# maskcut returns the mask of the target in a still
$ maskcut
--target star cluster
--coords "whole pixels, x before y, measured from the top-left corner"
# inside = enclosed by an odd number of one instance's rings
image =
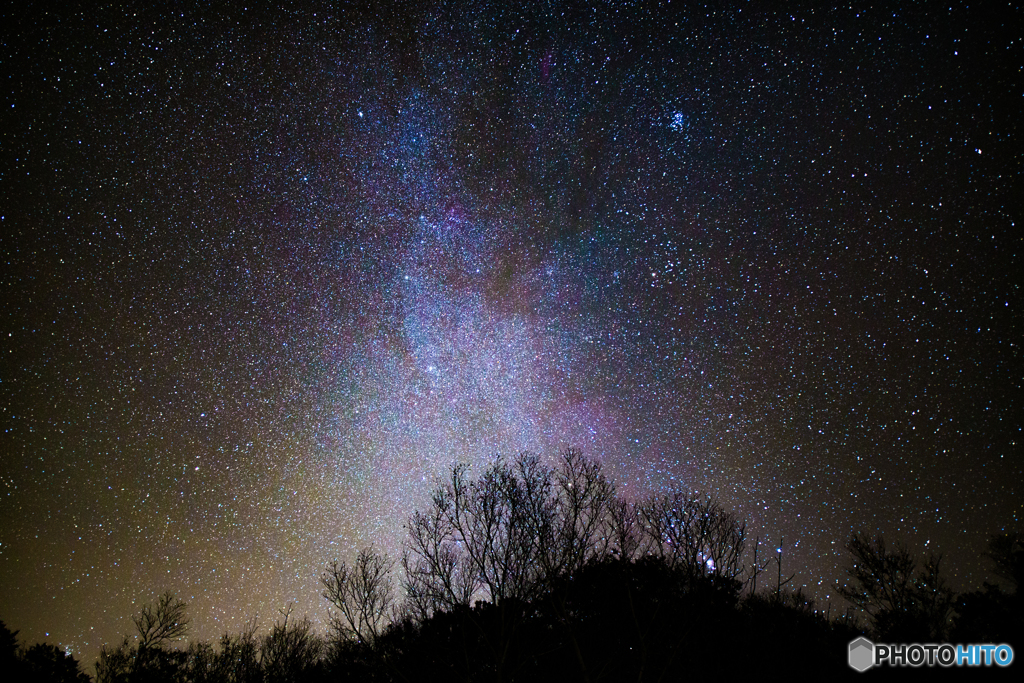
[[[642,4],[644,3],[398,3],[298,3],[272,12],[243,7],[23,10],[4,19],[0,244],[4,262],[0,551],[0,617],[30,642],[46,639],[88,656],[132,630],[128,616],[166,589],[189,601],[195,637],[213,638],[256,615],[265,626],[287,605],[323,619],[318,577],[328,563],[370,545],[399,554],[405,521],[455,461],[480,470],[498,454],[578,448],[601,464],[628,497],[679,489],[712,494],[783,551],[797,582],[823,601],[833,599],[851,532],[884,533],[920,552],[941,550],[954,587],[972,587],[988,576],[980,556],[990,534],[1019,527],[1022,516],[1020,214],[1021,11],[1010,4],[943,8]]]

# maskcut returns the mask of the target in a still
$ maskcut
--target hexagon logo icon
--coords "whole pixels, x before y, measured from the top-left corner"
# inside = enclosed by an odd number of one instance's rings
[[[848,660],[849,666],[859,672],[863,672],[872,667],[874,658],[874,644],[863,636],[850,642],[848,652]]]

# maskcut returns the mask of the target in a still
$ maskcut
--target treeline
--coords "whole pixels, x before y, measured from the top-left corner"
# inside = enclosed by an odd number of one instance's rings
[[[674,680],[700,674],[754,674],[774,665],[817,672],[845,672],[848,641],[865,632],[879,642],[1021,643],[1022,628],[1020,583],[1024,573],[1024,548],[1020,534],[993,537],[988,555],[1010,590],[986,583],[982,590],[956,596],[941,575],[941,558],[933,555],[920,564],[905,547],[860,535],[850,539],[849,582],[838,589],[855,609],[833,615],[788,586],[779,552],[759,558],[760,539],[751,540],[744,524],[710,499],[680,493],[634,502],[623,500],[597,464],[568,449],[552,469],[530,454],[496,463],[475,480],[459,465],[433,494],[428,507],[410,517],[405,551],[395,560],[366,548],[352,563],[334,562],[322,575],[323,594],[330,606],[330,634],[316,634],[308,621],[285,614],[261,637],[255,623],[215,644],[200,642],[174,647],[187,630],[186,606],[168,593],[134,617],[136,633],[114,646],[105,646],[96,665],[97,683],[152,681],[270,683],[289,681],[564,681]],[[32,664],[43,645],[16,652],[4,640],[5,654],[34,680],[86,680],[70,656],[51,669]]]

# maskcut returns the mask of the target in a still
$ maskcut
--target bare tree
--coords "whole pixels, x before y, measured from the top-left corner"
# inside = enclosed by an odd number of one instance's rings
[[[542,466],[534,455],[522,454],[512,462],[499,460],[476,481],[468,481],[466,466],[453,466],[450,479],[435,491],[428,511],[415,513],[408,524],[409,544],[402,563],[406,571],[406,585],[413,611],[424,616],[438,609],[452,609],[460,605],[468,605],[475,596],[497,603],[507,599],[527,600],[532,597],[544,569],[540,556],[544,541],[551,537],[552,472]]]
[[[321,582],[325,589],[323,595],[339,612],[331,615],[331,625],[343,640],[355,639],[360,642],[371,644],[381,635],[388,622],[394,602],[394,590],[391,577],[394,564],[386,555],[379,555],[367,548],[359,552],[354,564],[350,567],[343,562],[334,562],[321,578]]]
[[[611,542],[608,551],[608,555],[629,563],[646,553],[647,538],[643,531],[637,505],[615,497],[609,506],[608,519],[608,531]]]
[[[260,661],[267,683],[291,683],[310,679],[314,670],[321,661],[324,650],[323,642],[314,631],[308,617],[298,620],[290,620],[290,607],[282,612],[283,619],[275,623],[270,633],[264,636],[260,653]]]
[[[840,593],[856,607],[868,613],[870,617],[887,612],[901,612],[907,609],[913,584],[916,562],[904,546],[897,544],[890,550],[882,537],[871,539],[866,536],[854,535],[846,546],[853,556],[853,564],[846,570],[853,583],[839,588]]]
[[[555,474],[556,494],[548,520],[554,535],[550,539],[543,535],[542,555],[548,560],[545,569],[549,579],[563,572],[575,576],[589,561],[608,556],[616,540],[621,544],[625,539],[615,537],[613,530],[613,513],[619,513],[619,521],[625,524],[624,511],[618,504],[614,485],[604,476],[599,464],[585,458],[580,451],[568,449],[562,453],[560,466]],[[538,515],[538,521],[544,519]]]
[[[136,651],[131,645],[129,638],[125,637],[117,646],[102,645],[98,660],[96,664],[96,683],[127,683],[136,657]]]
[[[162,646],[185,635],[189,621],[185,616],[186,603],[176,598],[172,592],[168,591],[161,596],[155,606],[145,605],[140,613],[131,619],[136,626],[139,634],[139,650]]]
[[[468,505],[469,490],[465,466],[454,466],[451,473],[451,481],[435,490],[431,498],[431,505],[426,513],[416,511],[408,523],[409,538],[408,545],[401,562],[405,573],[406,609],[421,621],[439,610],[452,610],[459,606],[468,606],[479,587],[477,576],[464,551],[465,547],[464,535],[456,522],[465,518],[464,508]]]
[[[466,513],[456,523],[472,566],[484,587],[491,602],[498,603],[506,599],[528,601],[535,596],[545,569],[539,560],[550,518],[552,479],[551,472],[541,466],[537,457],[525,452],[512,463],[500,461],[470,486]]]
[[[469,480],[466,466],[454,466],[449,479],[434,492],[429,510],[415,513],[408,524],[409,541],[403,562],[410,611],[422,618],[439,609],[468,605],[475,596],[498,604],[504,600],[529,601],[541,595],[557,575],[578,573],[589,561],[609,556],[614,546],[632,553],[639,545],[625,509],[618,505],[614,487],[597,464],[586,459],[578,450],[564,450],[557,468],[546,467],[535,455],[524,453],[511,460],[500,459],[475,480]]]
[[[97,664],[97,681],[103,683],[121,683],[131,680],[147,680],[172,679],[183,669],[187,660],[185,653],[169,651],[165,647],[186,634],[189,621],[185,616],[186,603],[176,598],[173,593],[168,591],[159,597],[156,605],[146,605],[132,620],[138,632],[138,640],[134,647],[128,636],[116,647],[103,646]]]
[[[750,595],[757,595],[757,584],[758,578],[766,569],[771,561],[771,556],[763,562],[759,560],[758,555],[761,544],[761,539],[759,535],[755,540],[753,546],[753,554],[752,563],[749,569],[749,575],[745,582],[746,586],[749,586]]]
[[[710,498],[703,499],[678,493],[671,496],[650,499],[638,508],[644,531],[650,542],[652,553],[659,556],[672,566],[683,570],[689,581],[707,577],[735,580],[744,572],[743,555],[746,538],[745,524],[741,523]]]
[[[921,572],[917,574],[917,563],[906,547],[898,543],[888,548],[882,536],[872,539],[862,535],[854,535],[846,546],[853,556],[853,563],[847,570],[852,584],[838,587],[840,594],[856,607],[866,612],[877,635],[885,637],[924,638],[938,639],[944,635],[953,606],[953,594],[940,575],[941,556],[933,555],[926,561]]]
[[[218,664],[222,679],[231,683],[262,683],[262,669],[258,657],[260,646],[259,640],[256,635],[258,628],[257,621],[255,617],[247,621],[240,634],[232,636],[226,632],[221,638]]]

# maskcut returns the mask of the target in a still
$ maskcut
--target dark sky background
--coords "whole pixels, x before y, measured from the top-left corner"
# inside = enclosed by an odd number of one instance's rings
[[[551,459],[568,445],[599,461],[628,497],[680,489],[713,495],[774,545],[784,536],[785,566],[823,602],[834,596],[851,532],[883,533],[921,555],[938,549],[954,588],[976,587],[989,576],[982,553],[990,534],[1022,527],[1022,469],[1021,114],[1024,95],[1023,13],[1008,2],[902,7],[769,3],[692,7],[616,2],[582,4],[437,2],[384,7],[310,3],[269,11],[139,3],[130,9],[33,6],[3,17],[0,194],[3,301],[0,383],[0,617],[29,643],[47,639],[91,660],[101,645],[132,631],[129,616],[168,588],[189,602],[195,637],[213,638],[256,615],[265,627],[288,605],[322,623],[326,610],[317,579],[331,559],[351,559],[363,545],[398,553],[405,521],[454,461],[482,470],[495,456],[529,449]]]

